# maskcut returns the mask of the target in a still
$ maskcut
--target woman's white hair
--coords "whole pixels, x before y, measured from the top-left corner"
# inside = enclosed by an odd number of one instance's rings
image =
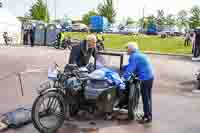
[[[139,49],[138,44],[135,42],[129,42],[127,45],[128,48],[133,50],[134,51]]]
[[[87,36],[86,39],[88,41],[92,40],[97,41],[97,39],[95,35],[93,34],[91,34]]]

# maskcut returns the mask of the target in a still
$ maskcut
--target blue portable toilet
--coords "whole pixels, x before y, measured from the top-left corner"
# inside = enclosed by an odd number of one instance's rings
[[[108,24],[108,19],[102,16],[91,16],[90,19],[90,28],[91,32],[101,32],[105,31],[108,27],[109,23]]]
[[[49,46],[53,46],[54,41],[55,42],[57,35],[61,30],[61,26],[59,25],[53,24],[49,24],[48,26],[47,24],[46,37],[46,45]]]
[[[35,35],[33,36],[35,36],[34,40],[34,44],[37,45],[43,46],[45,43],[45,32],[46,28],[45,30],[45,24],[41,23],[36,23],[36,25],[34,29],[35,29],[34,32],[35,30]]]
[[[150,35],[157,35],[157,29],[156,24],[149,24],[147,28],[147,34]]]

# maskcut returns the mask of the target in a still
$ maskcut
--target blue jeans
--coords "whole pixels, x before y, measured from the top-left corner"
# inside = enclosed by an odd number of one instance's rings
[[[153,83],[153,79],[149,79],[151,80],[145,80],[141,81],[141,92],[143,104],[144,117],[148,117],[152,118],[152,91]]]

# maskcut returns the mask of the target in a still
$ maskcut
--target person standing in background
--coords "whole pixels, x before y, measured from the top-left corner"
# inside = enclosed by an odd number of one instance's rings
[[[192,38],[194,38],[193,43],[194,43],[193,52],[193,56],[192,60],[196,61],[194,60],[200,60],[200,29],[195,29],[194,33],[194,37]]]
[[[35,46],[34,45],[34,39],[35,35],[33,27],[30,31],[30,37],[31,47]]]
[[[188,32],[186,32],[185,39],[184,46],[189,46],[190,38],[190,33]]]
[[[190,36],[190,38],[192,45],[192,54],[194,54],[195,44],[195,33],[193,31]]]
[[[59,32],[57,35],[57,47],[60,48],[60,45],[62,36],[62,32]]]
[[[8,34],[9,33],[5,32],[3,34],[4,41],[7,46],[8,44]]]
[[[23,43],[24,45],[28,45],[28,31],[26,30],[24,30]]]

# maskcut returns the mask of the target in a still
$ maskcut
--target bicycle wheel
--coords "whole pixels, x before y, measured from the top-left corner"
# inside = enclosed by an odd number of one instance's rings
[[[54,92],[50,92],[38,97],[35,101],[32,108],[32,119],[34,127],[40,132],[43,133],[53,133],[57,131],[62,125],[64,123],[65,117],[65,105],[63,96],[58,93]]]
[[[139,104],[140,92],[139,83],[134,84],[130,85],[129,97],[128,106],[128,119],[130,120],[134,120],[135,118],[135,112],[137,109]]]

